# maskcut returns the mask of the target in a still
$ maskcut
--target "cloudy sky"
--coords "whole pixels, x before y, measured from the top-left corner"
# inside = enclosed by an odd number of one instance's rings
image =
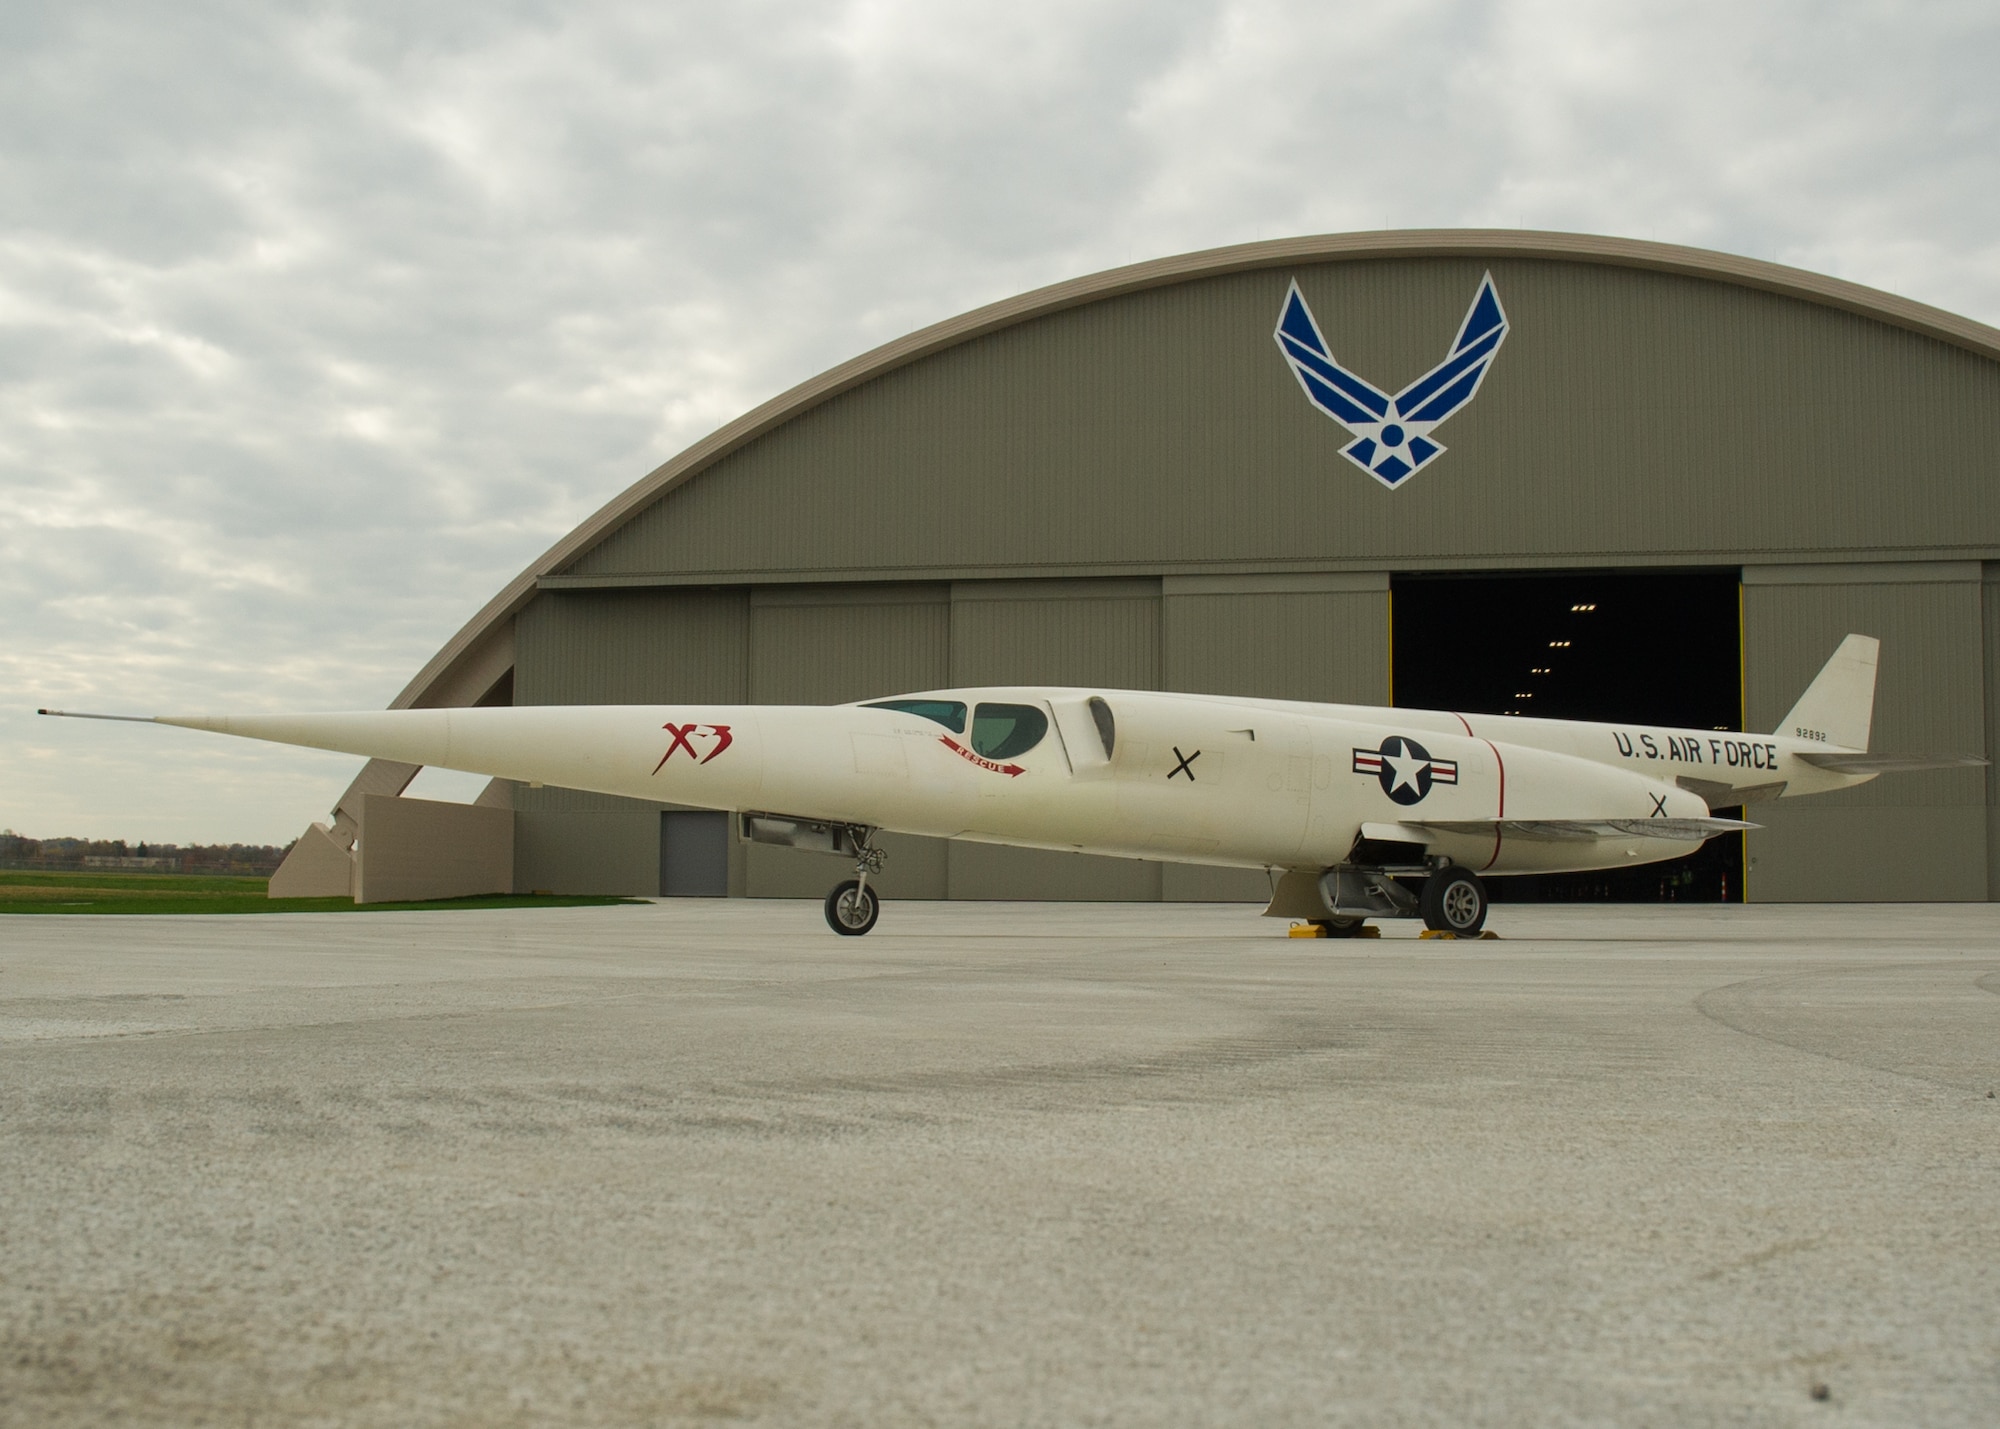
[[[734,415],[828,366],[918,326],[1037,285],[1149,257],[1264,237],[1376,228],[1462,225],[1581,230],[1702,245],[1832,273],[2000,324],[2000,8],[1984,3],[1347,3],[1282,0],[714,3],[56,3],[15,0],[0,19],[0,825],[39,835],[283,842],[326,811],[359,762],[152,728],[36,720],[35,705],[126,711],[379,707],[490,594],[610,495]],[[427,773],[424,788],[448,796],[468,786]]]

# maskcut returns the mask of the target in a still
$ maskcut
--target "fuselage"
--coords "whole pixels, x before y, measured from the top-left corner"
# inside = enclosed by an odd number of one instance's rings
[[[539,706],[318,715],[168,718],[167,723],[667,803],[864,825],[895,832],[1194,863],[1318,870],[1350,859],[1359,839],[1398,841],[1491,875],[1601,868],[1682,856],[1693,845],[1631,828],[1649,819],[1692,819],[1749,797],[1777,797],[1843,787],[1869,778],[1820,770],[1796,756],[1831,746],[1781,736],[1155,692],[1013,687],[936,691],[840,706]],[[1616,836],[1554,840],[1509,835],[1508,827],[1563,820],[1621,821]]]

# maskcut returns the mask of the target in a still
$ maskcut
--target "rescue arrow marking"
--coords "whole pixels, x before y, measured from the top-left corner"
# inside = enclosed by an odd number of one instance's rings
[[[1017,764],[1009,764],[1003,765],[979,755],[959,743],[949,736],[939,736],[942,743],[965,759],[987,770],[1006,774],[1012,778],[1026,772],[1025,768]]]

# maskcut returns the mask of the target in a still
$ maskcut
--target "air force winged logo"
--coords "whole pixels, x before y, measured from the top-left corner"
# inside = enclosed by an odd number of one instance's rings
[[[1337,364],[1294,279],[1273,335],[1310,403],[1356,435],[1340,452],[1391,489],[1447,450],[1432,438],[1433,430],[1472,400],[1510,328],[1489,272],[1484,277],[1444,362],[1392,396]]]

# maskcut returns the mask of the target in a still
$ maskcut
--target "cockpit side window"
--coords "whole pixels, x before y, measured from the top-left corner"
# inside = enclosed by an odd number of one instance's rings
[[[1107,760],[1114,755],[1116,742],[1114,717],[1106,701],[1099,697],[1093,696],[1086,702],[1100,738]]]
[[[938,700],[906,699],[873,702],[863,707],[893,710],[916,715],[939,723],[954,733],[964,733],[967,708],[963,702]]]
[[[974,752],[989,759],[1005,759],[1025,753],[1035,747],[1044,737],[1049,726],[1046,712],[1034,706],[983,702],[974,712],[971,742]]]

